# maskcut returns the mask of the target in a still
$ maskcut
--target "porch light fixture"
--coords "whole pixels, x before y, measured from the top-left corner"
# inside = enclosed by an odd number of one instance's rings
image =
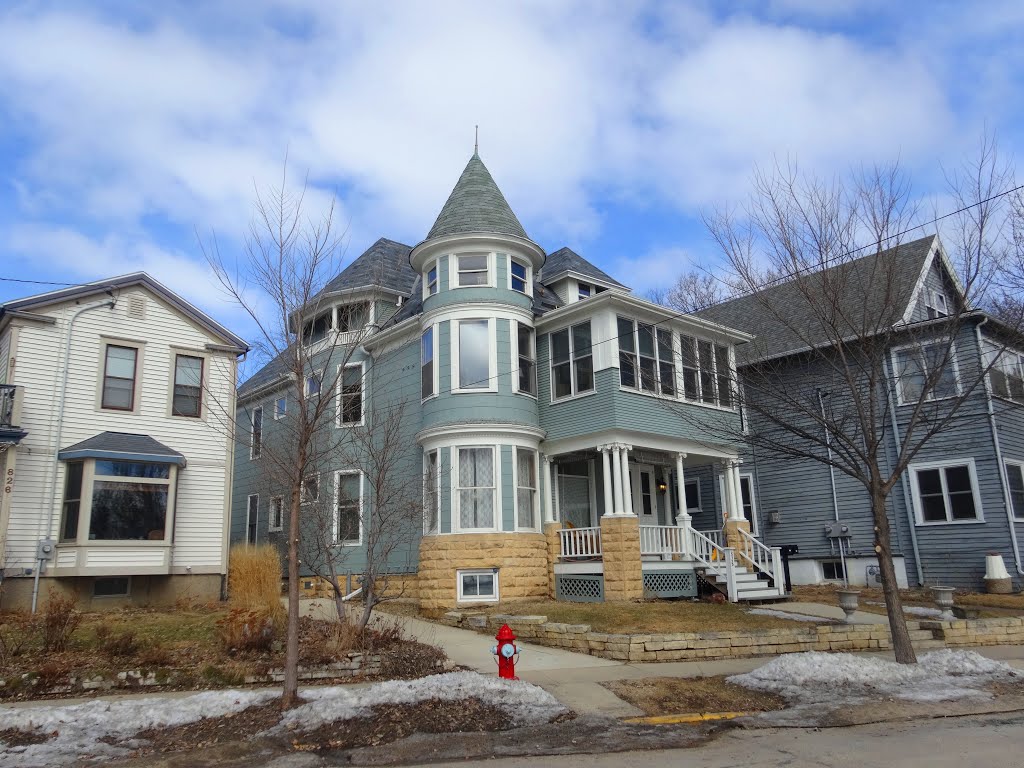
[[[667,483],[663,480],[659,480],[657,483],[657,488],[659,492],[664,493],[666,492],[668,488]]]

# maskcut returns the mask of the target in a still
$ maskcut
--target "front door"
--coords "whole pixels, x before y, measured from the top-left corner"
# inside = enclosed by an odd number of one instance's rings
[[[560,518],[563,523],[567,522],[578,528],[590,527],[594,525],[591,510],[591,487],[588,462],[582,461],[562,464],[558,466],[558,498]]]
[[[639,517],[639,525],[658,525],[658,515],[654,468],[648,465],[635,465],[631,474],[634,513]]]

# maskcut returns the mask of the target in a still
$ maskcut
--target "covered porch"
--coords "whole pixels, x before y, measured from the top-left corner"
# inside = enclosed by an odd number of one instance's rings
[[[644,596],[671,597],[697,596],[699,579],[719,588],[731,601],[777,599],[784,596],[780,551],[766,547],[754,535],[753,485],[740,474],[741,461],[726,450],[669,442],[657,437],[640,444],[634,435],[628,440],[614,439],[558,452],[559,445],[550,445],[543,458],[544,485],[551,491],[544,496],[544,519],[552,564],[555,598],[570,600],[631,599]]]

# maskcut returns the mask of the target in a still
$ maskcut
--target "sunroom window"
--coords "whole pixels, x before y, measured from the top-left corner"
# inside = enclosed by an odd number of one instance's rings
[[[1013,350],[1008,349],[1001,352],[993,351],[992,354],[998,354],[998,358],[991,368],[989,374],[993,395],[1019,402],[1024,402],[1024,356]],[[992,345],[988,345],[992,351],[997,349]]]
[[[338,325],[338,330],[342,333],[351,333],[363,330],[369,322],[370,314],[370,305],[366,302],[361,302],[357,303],[344,305],[337,307]]]
[[[303,325],[303,342],[307,345],[316,343],[325,339],[331,329],[332,323],[332,310],[326,310]]]
[[[552,381],[553,399],[557,399],[585,393],[594,390],[594,377],[590,322],[588,321],[550,334],[551,377]]]
[[[675,397],[675,368],[671,331],[624,317],[617,317],[620,381],[621,386]]]
[[[735,407],[733,371],[729,346],[716,344],[710,341],[680,334],[681,369],[683,388],[682,392],[684,399],[729,408]]]

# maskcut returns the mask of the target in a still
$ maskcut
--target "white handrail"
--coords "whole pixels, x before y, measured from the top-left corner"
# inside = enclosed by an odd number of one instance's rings
[[[713,529],[715,530],[700,531],[699,533],[712,541],[719,547],[725,547],[724,535],[721,529]]]
[[[589,527],[585,528],[559,529],[560,549],[560,556],[564,558],[595,557],[600,556],[602,552],[601,543],[601,527]]]
[[[684,555],[686,551],[683,545],[683,538],[684,530],[675,526],[640,525],[640,543],[641,555],[656,555],[667,556]]]
[[[781,561],[772,548],[765,545],[745,530],[739,529],[741,545],[737,553],[743,563],[748,563],[757,570],[763,573],[773,580],[774,587],[781,596],[785,589],[781,571]]]

